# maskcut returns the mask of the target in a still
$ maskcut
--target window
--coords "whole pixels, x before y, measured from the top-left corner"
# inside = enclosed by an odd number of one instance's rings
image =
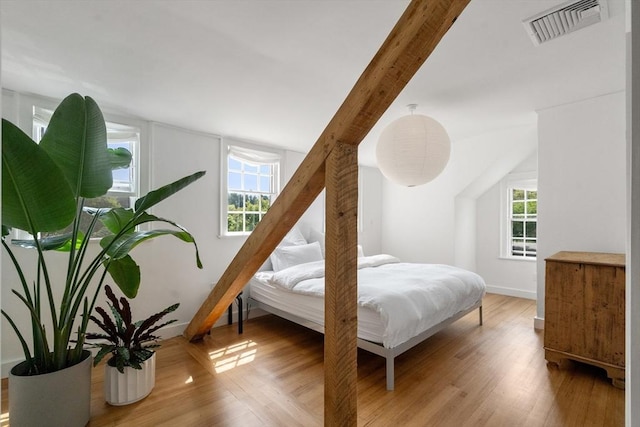
[[[513,258],[535,259],[537,251],[537,220],[538,206],[537,181],[534,177],[526,179],[520,174],[512,174],[506,180],[505,196],[506,204],[505,208],[506,214],[506,220],[503,224],[504,235],[503,240],[503,256]]]
[[[511,256],[536,257],[537,235],[537,191],[524,189],[512,188],[510,194],[510,210],[511,252]]]
[[[85,200],[85,206],[95,208],[114,208],[118,207],[129,208],[133,206],[135,199],[138,195],[138,187],[136,177],[137,154],[140,138],[140,130],[136,127],[106,121],[107,133],[107,143],[109,148],[125,148],[132,153],[132,161],[129,167],[125,169],[118,169],[113,171],[113,185],[105,196]],[[33,137],[36,142],[40,141],[45,132],[53,111],[38,107],[33,108]],[[102,237],[107,233],[102,224],[98,222],[91,237],[96,238]],[[88,213],[84,221],[88,223],[91,219]]]
[[[223,188],[221,192],[224,196],[222,203],[223,209],[221,229],[223,235],[245,235],[254,230],[257,224],[266,213],[279,193],[280,181],[280,162],[281,156],[279,152],[264,151],[244,146],[222,144],[226,151],[222,157],[224,174],[222,182]]]

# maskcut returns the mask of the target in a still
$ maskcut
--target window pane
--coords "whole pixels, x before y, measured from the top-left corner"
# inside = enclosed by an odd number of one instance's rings
[[[512,237],[524,237],[524,222],[518,221],[512,221]]]
[[[512,239],[512,250],[515,252],[522,252],[524,249],[524,240],[522,239]]]
[[[88,208],[130,208],[130,199],[129,195],[118,197],[106,195],[101,197],[89,199],[85,200],[85,206]],[[100,238],[112,234],[100,221],[95,224],[91,238]],[[84,211],[80,217],[80,230],[86,231],[93,219],[93,215]],[[53,232],[45,232],[41,233],[41,237],[49,237],[58,236],[63,234],[72,232],[73,225],[71,224],[65,228],[65,229]]]
[[[112,175],[114,183],[114,185],[117,181],[118,183],[127,184],[131,181],[130,176],[131,171],[130,167],[125,169],[117,169],[112,171]]]
[[[524,214],[524,202],[513,202],[512,205],[512,213],[515,215],[520,214]]]
[[[246,214],[246,218],[245,231],[253,231],[258,223],[260,218],[259,214]]]
[[[101,197],[89,199],[85,201],[85,206],[95,208],[131,208],[131,200],[129,196],[122,196],[118,197],[109,195],[106,195]],[[107,235],[111,234],[102,224],[101,222],[98,222],[91,237],[94,238],[101,238]],[[81,221],[82,221],[81,230],[86,230],[93,216],[83,213]]]
[[[527,199],[537,199],[537,191],[527,191],[526,194]]]
[[[242,232],[243,230],[242,218],[242,214],[228,214],[228,231],[231,232]]]
[[[228,201],[229,211],[234,211],[241,210],[244,206],[243,194],[239,193],[229,193],[228,197]]]
[[[258,166],[247,163],[244,163],[244,168],[245,172],[256,173],[258,173]]]
[[[116,196],[107,195],[96,198],[89,199],[85,201],[85,206],[89,207],[98,208],[127,208],[131,207],[130,200],[130,196]]]
[[[254,194],[249,194],[251,195],[247,195],[246,202],[246,211],[259,211],[259,198],[258,196]]]
[[[261,198],[261,203],[260,210],[263,214],[264,213],[270,208],[271,204],[271,197],[269,196],[263,195]]]
[[[242,189],[241,178],[241,174],[237,172],[229,172],[228,177],[228,185],[229,189],[237,190],[241,190]]]
[[[526,237],[530,238],[534,238],[537,237],[537,222],[533,222],[530,221],[526,222]]]
[[[535,201],[527,201],[527,214],[530,215],[536,215],[537,213],[537,202]]]
[[[244,188],[242,189],[249,191],[257,191],[258,189],[258,179],[257,175],[249,174],[245,174],[244,177]]]
[[[524,200],[524,190],[518,189],[513,189],[512,192],[512,200]]]
[[[260,173],[264,175],[271,175],[272,173],[272,165],[261,165],[260,168]]]
[[[271,192],[271,180],[270,176],[260,176],[260,186],[259,191],[264,192]]]
[[[236,159],[232,157],[228,157],[228,166],[229,170],[241,171],[242,166],[241,162]]]
[[[113,185],[111,191],[129,192],[133,192],[135,191],[134,187],[132,167],[130,166],[126,168],[118,169],[112,171]],[[124,148],[133,154],[135,149],[135,141],[118,141],[116,142],[108,142],[108,147],[112,149]],[[133,159],[131,164],[133,164]]]
[[[525,244],[526,250],[529,252],[535,252],[537,248],[537,243],[535,240],[531,239],[526,239]]]

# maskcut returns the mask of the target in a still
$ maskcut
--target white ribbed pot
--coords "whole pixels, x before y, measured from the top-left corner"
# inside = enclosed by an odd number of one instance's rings
[[[26,367],[26,362],[22,362],[11,369],[9,376],[9,416],[11,425],[21,427],[40,427],[44,426],[77,427],[85,426],[89,422],[90,416],[90,402],[92,357],[90,351],[84,350],[82,361],[76,365],[51,373],[29,376],[20,375]]]
[[[116,368],[105,364],[104,387],[105,401],[113,406],[120,406],[130,404],[138,401],[149,395],[155,385],[156,355],[154,352],[152,356],[141,364],[142,369],[136,369],[129,367],[124,367],[124,373],[120,373]]]

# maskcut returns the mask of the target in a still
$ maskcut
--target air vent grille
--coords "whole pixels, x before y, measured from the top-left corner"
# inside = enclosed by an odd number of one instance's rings
[[[604,20],[608,17],[608,12],[606,0],[579,0],[567,2],[538,14],[523,21],[525,27],[534,44],[538,45],[561,36]]]

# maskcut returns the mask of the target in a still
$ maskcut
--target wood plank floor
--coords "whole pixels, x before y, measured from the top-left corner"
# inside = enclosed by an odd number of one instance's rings
[[[483,326],[478,325],[476,312],[472,313],[425,342],[396,359],[396,391],[385,391],[385,364],[383,359],[360,350],[358,357],[358,425],[363,426],[624,426],[624,391],[614,388],[601,370],[581,365],[567,372],[547,368],[542,347],[542,334],[532,329],[535,301],[489,294],[485,300]],[[125,407],[112,407],[104,403],[102,388],[103,375],[100,366],[93,371],[91,426],[323,426],[323,336],[273,316],[265,316],[247,321],[243,335],[238,335],[235,326],[216,328],[201,343],[191,344],[179,337],[165,341],[157,354],[157,384],[151,395],[142,401]],[[2,382],[2,426],[8,426],[6,379]]]

